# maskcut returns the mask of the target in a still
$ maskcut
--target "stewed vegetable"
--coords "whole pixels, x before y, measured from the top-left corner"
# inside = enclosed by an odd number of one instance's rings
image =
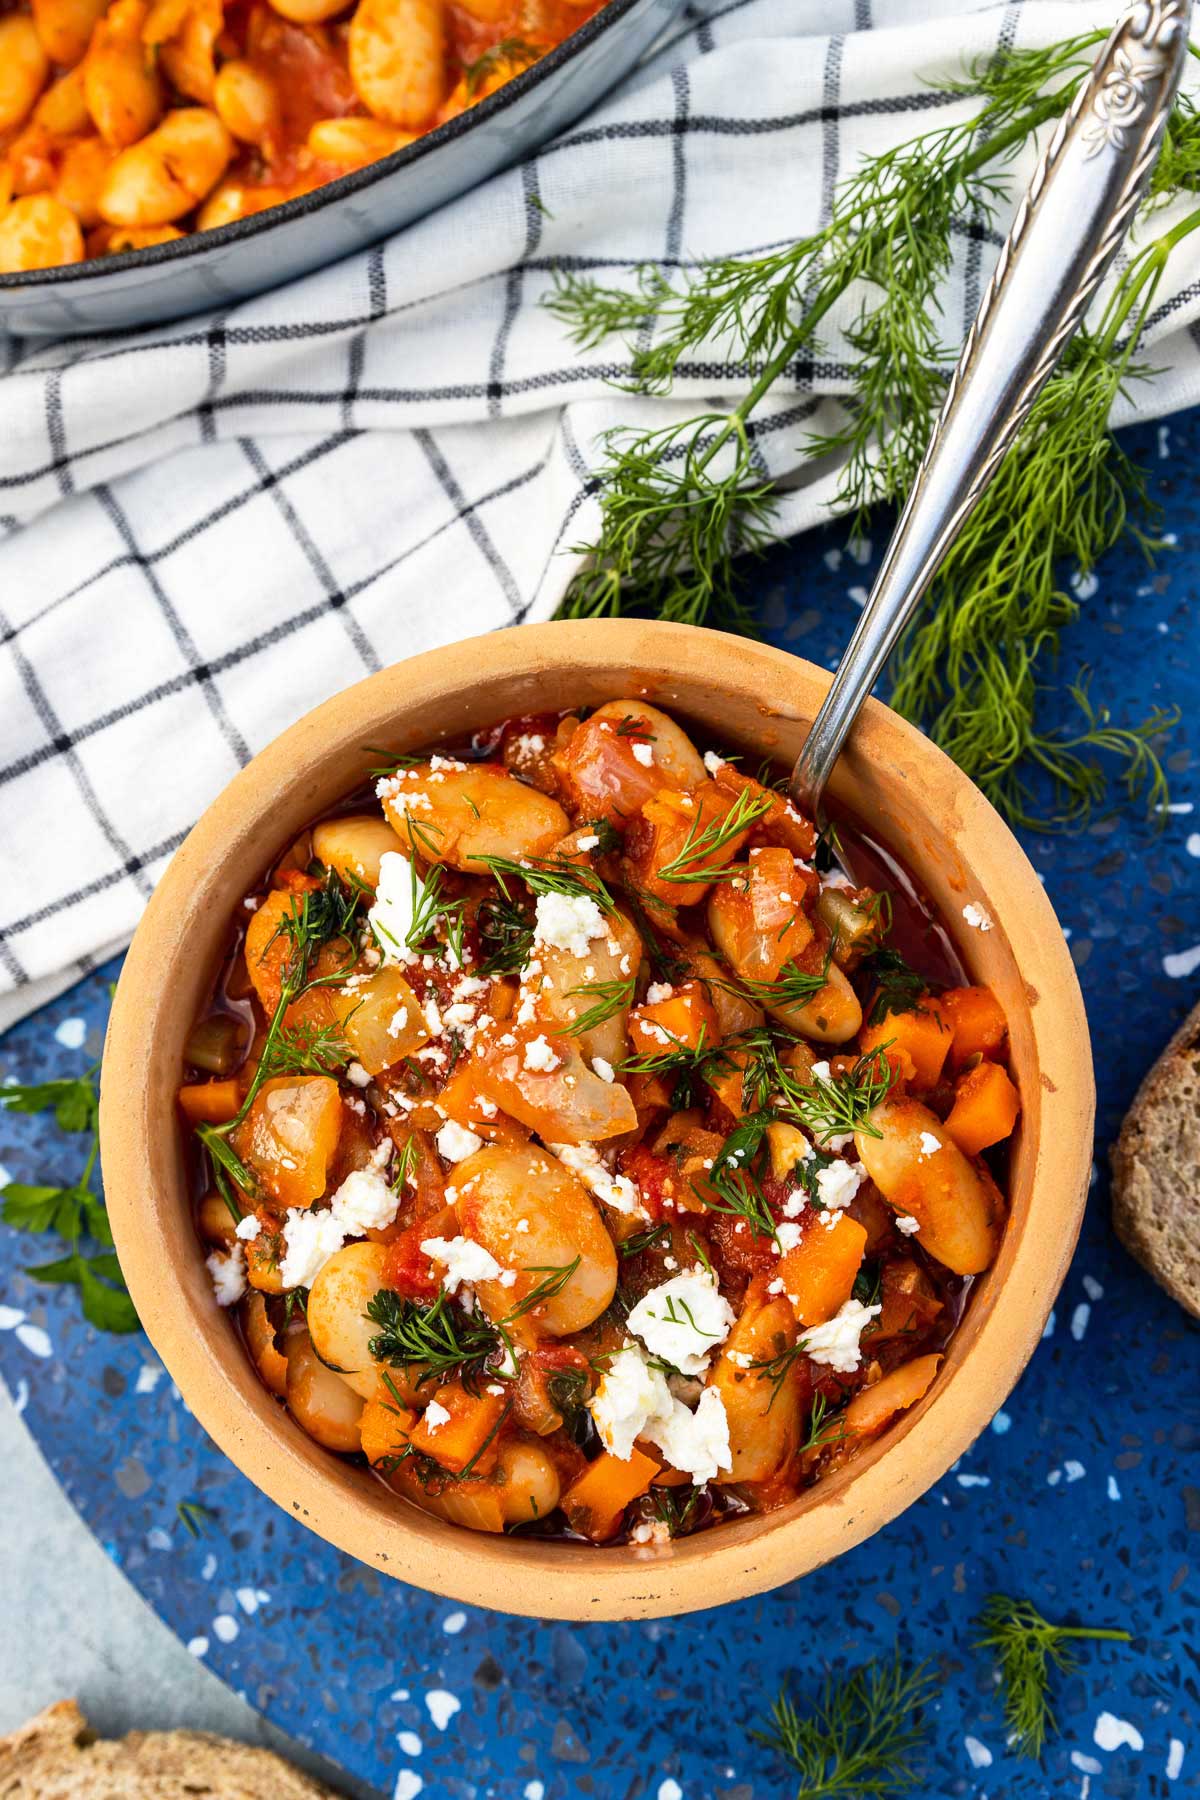
[[[236,1310],[254,1366],[300,1427],[329,1450],[363,1458],[398,1498],[465,1527],[652,1545],[745,1511],[780,1507],[874,1439],[929,1392],[971,1282],[994,1262],[1004,1224],[1004,1145],[1020,1114],[1003,1013],[989,990],[960,984],[915,896],[852,882],[772,779],[695,745],[680,723],[634,697],[579,715],[511,719],[472,746],[398,761],[294,842],[244,906],[210,1010],[193,1028],[179,1101],[201,1171],[197,1216],[218,1303]]]

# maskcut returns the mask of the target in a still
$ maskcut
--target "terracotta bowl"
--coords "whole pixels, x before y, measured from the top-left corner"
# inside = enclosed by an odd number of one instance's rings
[[[422,1514],[310,1440],[260,1384],[227,1319],[217,1308],[191,1221],[182,1134],[174,1103],[185,1037],[209,990],[234,907],[299,830],[362,780],[366,745],[408,752],[510,716],[640,694],[729,744],[791,761],[829,683],[828,673],[773,648],[690,627],[611,621],[524,627],[435,650],[377,674],[319,707],[264,750],[210,806],[168,867],[134,939],[113,1007],[103,1071],[100,1134],[108,1205],[121,1264],[147,1333],[197,1419],[234,1463],[281,1507],[331,1543],[399,1579],[455,1599],[534,1616],[587,1620],[674,1614],[734,1600],[800,1576],[847,1550],[899,1515],[964,1452],[1006,1398],[1036,1345],[1072,1253],[1083,1210],[1091,1158],[1094,1096],[1085,1012],[1061,930],[1030,863],[988,802],[940,751],[881,704],[869,703],[835,776],[833,795],[909,865],[942,915],[971,978],[994,988],[1006,1011],[1024,1111],[1012,1158],[1011,1212],[998,1262],[978,1284],[931,1393],[846,1469],[779,1511],[738,1520],[659,1549],[599,1548],[477,1535]],[[962,919],[968,900],[984,906],[995,928],[981,933]]]

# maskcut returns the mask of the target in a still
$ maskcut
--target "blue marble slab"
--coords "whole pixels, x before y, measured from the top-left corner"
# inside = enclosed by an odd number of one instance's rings
[[[1126,810],[1071,838],[1025,837],[1069,937],[1092,1021],[1099,1089],[1097,1175],[1078,1252],[1042,1347],[1005,1407],[958,1467],[889,1529],[807,1580],[721,1611],[643,1624],[570,1627],[464,1609],[394,1584],[326,1546],[260,1496],[207,1441],[143,1338],[106,1339],[82,1323],[74,1291],[36,1287],[20,1270],[46,1254],[37,1241],[0,1229],[0,1368],[47,1460],[107,1551],[185,1643],[272,1720],[391,1796],[563,1800],[568,1794],[651,1800],[760,1800],[792,1791],[785,1770],[747,1736],[785,1676],[810,1692],[828,1664],[854,1663],[900,1643],[940,1669],[921,1792],[949,1796],[1070,1796],[1130,1800],[1200,1791],[1196,1562],[1200,1556],[1200,1332],[1115,1245],[1107,1217],[1106,1148],[1142,1074],[1200,986],[1186,953],[1200,945],[1200,689],[1196,594],[1200,578],[1200,412],[1131,433],[1132,448],[1148,459],[1177,548],[1152,572],[1132,548],[1109,558],[1064,654],[1064,674],[1090,663],[1096,692],[1128,720],[1172,701],[1184,712],[1169,752],[1174,811],[1160,832]],[[992,1665],[971,1647],[973,1615],[994,1587],[1030,1596],[1048,1614],[1128,1627],[1132,1645],[1094,1647],[1058,1690],[1060,1730],[1041,1767],[1008,1755]],[[845,533],[833,528],[773,554],[763,570],[764,618],[771,639],[831,666],[851,626],[880,546],[845,549]],[[0,1076],[25,1081],[82,1070],[99,1050],[114,962],[9,1034],[0,1047]],[[10,1179],[71,1178],[81,1160],[40,1119],[0,1117],[0,1158]],[[183,1501],[209,1509],[193,1538],[176,1510]]]

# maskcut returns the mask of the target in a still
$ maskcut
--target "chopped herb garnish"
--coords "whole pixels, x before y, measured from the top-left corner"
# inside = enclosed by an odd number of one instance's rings
[[[927,979],[914,969],[899,952],[887,946],[882,946],[867,954],[861,966],[875,983],[874,998],[866,1021],[869,1026],[880,1025],[889,1014],[923,1011],[920,1001],[930,988]]]
[[[795,1800],[885,1800],[917,1784],[918,1776],[911,1759],[925,1736],[924,1710],[936,1696],[939,1684],[935,1673],[926,1663],[909,1670],[897,1653],[887,1661],[869,1663],[841,1676],[827,1675],[820,1697],[807,1715],[802,1715],[784,1688],[773,1706],[771,1729],[751,1734],[790,1763],[800,1780]]]
[[[595,1003],[568,1023],[556,1028],[555,1034],[583,1035],[596,1029],[632,1004],[636,988],[636,976],[632,975],[626,978],[612,981],[597,981],[567,990],[567,996],[580,995],[595,995]]]
[[[176,1511],[181,1522],[192,1537],[197,1539],[203,1535],[207,1523],[217,1518],[214,1511],[200,1502],[191,1500],[182,1500],[177,1503]]]
[[[540,1305],[556,1297],[565,1287],[580,1266],[581,1258],[578,1254],[569,1265],[555,1267],[533,1266],[522,1271],[529,1274],[539,1274],[544,1276],[506,1316],[502,1323],[506,1325],[520,1319]]]
[[[342,1034],[342,1025],[318,1026],[306,1020],[292,1027],[282,1026],[264,1054],[271,1077],[287,1074],[306,1074],[335,1076],[349,1061],[349,1049]]]
[[[511,899],[508,880],[519,877],[535,895],[554,894],[592,899],[603,912],[611,914],[616,912],[616,904],[605,883],[590,868],[576,864],[563,857],[531,857],[520,861],[498,856],[486,855],[471,859],[488,869],[494,877],[505,899]]]
[[[480,902],[475,923],[484,955],[479,965],[480,974],[490,976],[518,972],[527,961],[532,949],[534,933],[533,924],[524,905],[502,894],[490,893]]]
[[[381,1329],[368,1341],[370,1356],[391,1366],[423,1371],[416,1377],[420,1385],[428,1381],[440,1383],[456,1376],[469,1391],[476,1391],[483,1377],[495,1379],[497,1371],[489,1366],[505,1346],[501,1331],[481,1313],[467,1315],[454,1306],[443,1291],[429,1304],[421,1304],[390,1289],[379,1289],[368,1304],[365,1316]]]
[[[888,1046],[881,1045],[857,1061],[850,1070],[827,1079],[815,1076],[809,1083],[796,1085],[796,1098],[803,1118],[821,1144],[833,1137],[861,1131],[878,1139],[882,1134],[869,1121],[869,1113],[886,1098],[897,1078],[884,1053]]]
[[[755,796],[750,789],[740,790],[733,805],[723,817],[702,826],[702,814],[699,808],[681,850],[673,859],[657,871],[658,879],[677,884],[706,883],[742,875],[742,871],[715,864],[711,860],[771,809],[773,802],[769,795]]]

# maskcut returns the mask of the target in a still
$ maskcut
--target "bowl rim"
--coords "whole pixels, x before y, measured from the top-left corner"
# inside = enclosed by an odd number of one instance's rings
[[[503,113],[546,79],[584,53],[591,43],[646,0],[606,0],[601,9],[574,29],[551,50],[474,105],[415,139],[413,143],[296,197],[211,230],[188,232],[179,240],[49,268],[0,274],[0,303],[6,293],[102,281],[122,273],[171,265],[254,237],[284,222],[315,214],[417,162]]]
[[[101,1080],[101,1155],[109,1212],[122,1269],[149,1336],[200,1425],[254,1484],[328,1542],[387,1573],[452,1599],[534,1617],[621,1619],[682,1613],[749,1596],[810,1572],[890,1522],[954,1464],[1003,1403],[1035,1348],[1071,1258],[1082,1219],[1093,1154],[1094,1091],[1087,1025],[1074,965],[1042,885],[1009,828],[964,774],[922,734],[879,702],[869,700],[844,757],[865,767],[906,754],[954,818],[957,842],[970,841],[973,870],[1023,984],[1040,1085],[1037,1133],[1030,1132],[1028,1208],[1018,1230],[1011,1221],[995,1268],[983,1279],[931,1393],[847,1466],[777,1513],[756,1515],[674,1543],[666,1555],[483,1535],[443,1523],[367,1488],[370,1479],[310,1443],[262,1387],[247,1358],[209,1353],[216,1310],[195,1241],[164,1229],[152,1164],[164,1154],[164,1113],[152,1116],[146,1070],[155,1066],[156,1036],[171,1010],[168,951],[186,943],[188,916],[204,917],[204,877],[222,848],[246,842],[251,826],[269,820],[272,793],[297,787],[347,747],[382,742],[383,717],[401,721],[406,696],[449,706],[489,681],[528,675],[645,671],[650,684],[682,676],[718,695],[732,662],[744,666],[737,692],[753,698],[785,680],[819,699],[830,673],[774,647],[700,628],[652,621],[594,620],[531,625],[452,643],[392,665],[327,700],[269,743],[212,802],[164,872],[131,945],[110,1016]],[[771,717],[811,718],[811,703],[789,710],[755,701],[766,728]],[[981,860],[1005,891],[1002,908],[978,871]],[[1056,1044],[1053,1081],[1045,1071],[1045,1049]]]

